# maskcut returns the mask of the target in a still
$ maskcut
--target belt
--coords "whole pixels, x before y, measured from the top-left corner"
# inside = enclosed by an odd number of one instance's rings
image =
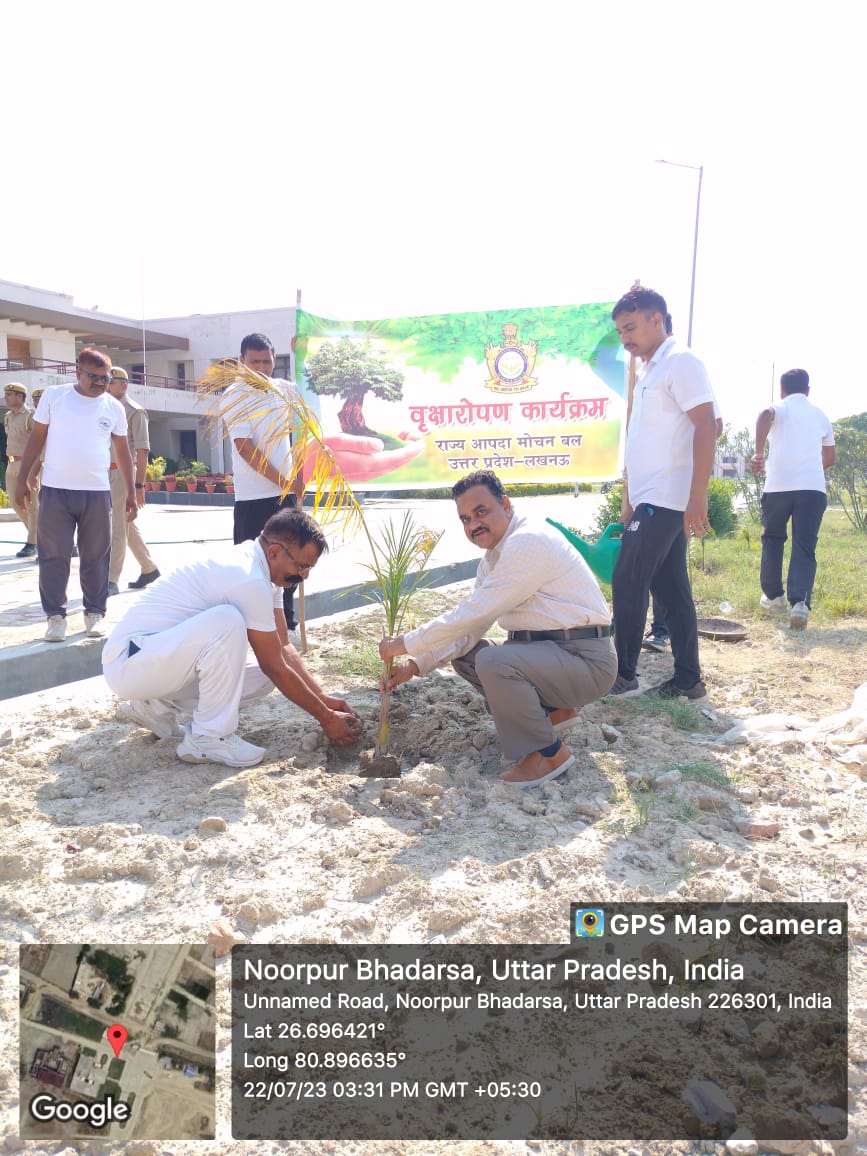
[[[609,624],[559,630],[539,631],[508,631],[508,641],[528,642],[533,641],[564,641],[581,640],[610,637],[612,632]]]
[[[10,455],[7,455],[8,462],[15,463],[22,461],[22,457]]]

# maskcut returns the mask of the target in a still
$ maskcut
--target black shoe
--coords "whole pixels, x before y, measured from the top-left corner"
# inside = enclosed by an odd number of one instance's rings
[[[660,632],[651,630],[645,637],[642,643],[642,649],[659,653],[663,653],[670,649],[670,641],[669,636]]]
[[[119,588],[117,584],[118,583],[110,582],[108,584],[108,597],[119,595]]]
[[[155,581],[160,577],[160,573],[158,569],[146,574],[144,573],[140,574],[139,578],[128,583],[128,587],[132,589],[141,589]]]
[[[35,544],[27,542],[21,550],[17,552],[15,556],[18,558],[25,558],[37,556],[37,548]]]
[[[688,688],[683,688],[676,685],[672,678],[654,687],[649,689],[644,694],[648,696],[670,699],[684,698],[692,701],[704,699],[707,695],[706,685],[700,680]]]

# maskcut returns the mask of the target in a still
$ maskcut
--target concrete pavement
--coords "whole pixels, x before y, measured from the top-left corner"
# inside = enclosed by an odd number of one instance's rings
[[[103,639],[85,639],[77,559],[71,562],[67,639],[62,643],[44,643],[45,619],[39,600],[37,563],[13,556],[25,541],[24,527],[11,510],[0,510],[0,700],[100,675]],[[225,506],[149,504],[139,513],[140,527],[162,572],[232,544],[232,508]],[[390,519],[398,525],[408,510],[418,524],[444,533],[428,565],[434,586],[473,578],[481,552],[466,539],[456,516],[454,503],[449,499],[411,500],[370,498],[364,502],[365,519],[374,536]],[[364,563],[370,556],[365,536],[345,537],[339,524],[326,529],[330,547],[305,583],[305,610],[308,625],[322,617],[365,604],[369,601],[354,589],[370,579]],[[584,533],[592,526],[601,497],[595,494],[576,497],[561,495],[517,500],[520,508],[543,518],[549,516]],[[128,552],[119,595],[108,599],[107,620],[109,630],[141,592],[127,589],[127,583],[138,576],[138,566]]]

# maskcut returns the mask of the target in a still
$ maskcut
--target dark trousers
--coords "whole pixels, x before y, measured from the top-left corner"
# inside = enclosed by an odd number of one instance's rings
[[[619,675],[628,680],[635,678],[645,627],[650,592],[654,594],[668,628],[674,661],[674,684],[687,690],[701,679],[698,646],[697,619],[688,574],[686,553],[687,545],[682,512],[642,503],[637,507],[625,531],[612,579],[612,589],[615,635]]]
[[[277,496],[265,498],[234,502],[234,544],[258,538],[269,518],[283,508],[295,508],[297,504],[296,494],[289,494],[281,501]],[[300,582],[283,590],[284,611],[288,628],[293,631],[297,624],[294,615],[294,593]]]
[[[656,636],[661,637],[668,637],[669,632],[661,606],[657,597],[653,596],[651,602],[651,633]]]
[[[65,618],[67,613],[67,592],[73,543],[76,527],[78,531],[79,575],[85,613],[105,615],[107,602],[111,540],[111,497],[109,489],[102,491],[78,491],[43,486],[40,491],[40,502],[37,530],[40,599],[46,616],[60,615]]]
[[[826,494],[815,489],[764,493],[761,502],[763,531],[760,582],[763,593],[769,598],[780,597],[783,593],[782,572],[788,523],[791,518],[792,545],[785,592],[791,606],[803,600],[809,608],[817,567],[815,552],[820,527],[827,504]]]

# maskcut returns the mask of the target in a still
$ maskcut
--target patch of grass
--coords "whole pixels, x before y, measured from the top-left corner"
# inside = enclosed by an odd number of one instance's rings
[[[680,771],[683,779],[696,781],[720,788],[731,788],[731,781],[724,772],[720,771],[714,764],[706,760],[699,760],[692,762],[677,765],[675,769]]]
[[[634,801],[637,813],[637,822],[634,829],[648,825],[650,821],[657,802],[655,794],[651,787],[647,791],[635,796]]]
[[[341,650],[335,657],[338,662],[341,675],[345,678],[362,678],[377,683],[382,672],[382,663],[378,650],[378,643],[368,640],[358,640],[350,647]]]
[[[759,566],[761,554],[761,524],[743,518],[734,534],[724,537],[708,537],[704,545],[705,569],[700,564],[700,548],[697,559],[699,565],[690,568],[694,594],[700,616],[719,617],[719,603],[729,602],[733,609],[724,616],[746,622],[764,618],[759,609]],[[823,518],[817,549],[818,571],[812,599],[814,613],[810,621],[828,624],[835,618],[867,616],[867,586],[862,579],[867,559],[867,536],[854,530],[840,507],[830,507]],[[785,577],[790,547],[788,542],[783,572]]]
[[[631,717],[664,716],[676,729],[692,731],[706,727],[707,721],[704,716],[691,705],[687,700],[658,698],[642,696],[624,700],[622,705],[626,714]]]

